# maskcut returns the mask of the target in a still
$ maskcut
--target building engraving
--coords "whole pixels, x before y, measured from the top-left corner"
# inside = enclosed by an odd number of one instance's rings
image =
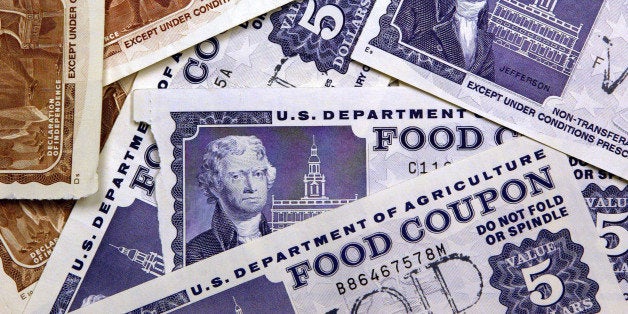
[[[140,251],[136,249],[130,249],[123,246],[119,247],[109,244],[110,246],[114,247],[117,251],[126,256],[130,260],[142,266],[142,270],[147,273],[151,274],[157,277],[161,276],[165,274],[165,268],[163,258],[162,256],[154,252],[146,253]]]
[[[310,151],[310,156],[308,160],[308,172],[303,176],[304,196],[299,199],[277,199],[272,194],[272,200],[271,215],[272,213],[271,226],[272,230],[275,231],[312,217],[327,211],[352,202],[358,199],[358,195],[356,193],[353,198],[345,199],[330,199],[327,195],[325,175],[321,173],[321,161],[318,154],[318,148],[313,137],[313,142]]]
[[[500,46],[515,52],[525,57],[568,76],[573,69],[580,52],[573,49],[579,37],[583,25],[576,26],[558,18],[554,12],[558,0],[535,0],[533,4],[525,4],[516,0],[499,0],[496,5],[490,17],[488,31],[494,34],[494,43]]]

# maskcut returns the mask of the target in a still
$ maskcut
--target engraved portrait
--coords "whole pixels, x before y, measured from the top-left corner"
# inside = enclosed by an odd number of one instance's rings
[[[493,35],[488,30],[489,12],[487,0],[407,0],[402,2],[394,21],[404,26],[401,29],[401,42],[441,59],[491,81],[495,79],[493,44]]]
[[[276,175],[276,170],[270,163],[267,157],[265,148],[261,140],[254,136],[227,136],[213,141],[208,144],[203,156],[203,161],[198,177],[198,181],[208,198],[208,202],[215,203],[215,207],[210,229],[196,236],[187,244],[186,259],[188,265],[209,257],[270,233],[270,228],[262,211],[268,200],[268,191],[273,185]]]
[[[48,129],[48,107],[50,101],[54,100],[61,88],[62,73],[63,17],[63,3],[59,0],[34,1],[30,0],[0,0],[0,73],[0,170],[40,170],[48,168],[58,157],[58,151],[53,153],[44,145],[43,131]]]
[[[173,190],[183,191],[181,218],[173,221],[181,233],[181,256],[180,265],[175,262],[175,268],[193,263],[352,202],[366,194],[366,166],[365,139],[355,135],[351,127],[345,126],[322,127],[212,126],[199,126],[195,135],[186,132],[193,130],[185,123],[186,133],[181,152],[185,176],[181,180],[182,186]],[[237,112],[221,118],[228,122],[235,117],[240,121],[245,121],[249,112]]]

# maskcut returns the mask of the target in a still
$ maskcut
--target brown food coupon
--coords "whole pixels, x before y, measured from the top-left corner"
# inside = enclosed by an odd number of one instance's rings
[[[0,282],[5,304],[11,312],[21,312],[27,303],[36,283],[41,275],[46,263],[58,240],[60,233],[75,202],[71,200],[46,200],[42,201],[10,200],[0,200]]]
[[[105,0],[104,73],[104,85],[118,80],[183,50],[206,39],[214,36],[243,22],[280,6],[291,1],[287,0],[159,0],[151,1],[129,0]]]
[[[94,193],[97,187],[96,169],[98,157],[98,142],[101,111],[102,55],[100,36],[103,32],[103,7],[97,1],[79,0],[0,0],[0,198],[17,198],[40,199],[76,198]]]

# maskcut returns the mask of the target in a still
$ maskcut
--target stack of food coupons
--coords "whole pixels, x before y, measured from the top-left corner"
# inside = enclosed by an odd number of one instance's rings
[[[0,0],[0,309],[0,313],[160,313],[165,312],[214,313],[628,313],[628,4],[619,0],[159,0]]]

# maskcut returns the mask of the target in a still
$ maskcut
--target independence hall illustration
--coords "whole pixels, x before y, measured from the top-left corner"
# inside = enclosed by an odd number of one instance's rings
[[[304,189],[304,196],[299,199],[293,199],[279,200],[272,196],[272,203],[271,212],[272,214],[271,227],[273,231],[281,229],[324,212],[352,202],[358,199],[357,193],[352,199],[330,199],[326,195],[326,180],[325,175],[320,172],[321,161],[318,155],[318,150],[313,137],[313,142],[310,155],[308,162],[308,173],[304,175],[303,179]]]
[[[525,4],[515,0],[499,0],[496,5],[490,18],[488,31],[495,35],[494,43],[555,70],[568,76],[572,71],[579,52],[573,49],[579,37],[582,24],[575,26],[555,17],[554,10],[558,0],[535,0],[533,4]]]

